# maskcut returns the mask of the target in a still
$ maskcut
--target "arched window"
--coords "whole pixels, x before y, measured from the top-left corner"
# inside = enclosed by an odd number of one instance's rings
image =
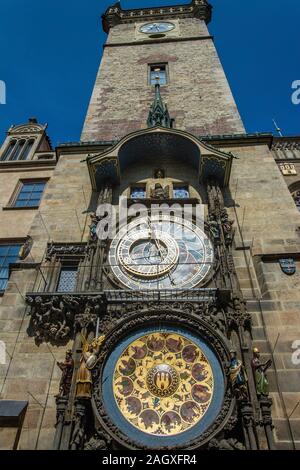
[[[17,142],[17,140],[13,139],[15,140],[11,140],[8,146],[4,152],[1,158],[2,162],[3,161],[9,160],[15,146]]]
[[[19,160],[21,154],[24,148],[26,141],[25,139],[21,139],[23,140],[19,140],[17,145],[15,147],[11,157],[10,160]]]
[[[20,159],[23,160],[27,160],[28,157],[30,153],[34,143],[34,139],[29,139],[31,140],[27,141],[25,148],[23,150],[21,156],[20,154]]]

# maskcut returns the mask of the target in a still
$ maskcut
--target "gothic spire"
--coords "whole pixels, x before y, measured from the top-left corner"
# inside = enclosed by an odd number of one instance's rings
[[[160,91],[160,85],[158,81],[155,85],[155,96],[153,104],[151,105],[148,117],[147,124],[149,128],[157,126],[160,126],[168,128],[172,128],[172,121],[173,121],[170,117],[170,115],[166,104],[163,102]]]

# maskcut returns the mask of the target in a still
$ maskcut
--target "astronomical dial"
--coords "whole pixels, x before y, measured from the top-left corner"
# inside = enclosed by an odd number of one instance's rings
[[[172,23],[166,22],[161,22],[157,23],[150,23],[143,25],[140,29],[141,32],[147,34],[151,34],[166,33],[174,29],[175,27],[176,26]]]
[[[156,215],[151,217],[139,218],[122,228],[111,244],[109,255],[109,263],[114,274],[125,287],[136,290],[155,289],[191,288],[200,284],[206,278],[212,267],[214,256],[212,244],[202,230],[194,224],[179,217],[162,216]]]

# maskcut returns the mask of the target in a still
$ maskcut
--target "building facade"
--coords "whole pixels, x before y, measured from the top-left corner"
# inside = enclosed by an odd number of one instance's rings
[[[295,341],[300,340],[299,242],[300,172],[299,137],[280,138],[267,134],[247,134],[245,130],[209,31],[212,9],[206,0],[193,0],[187,5],[124,11],[118,2],[103,14],[103,29],[108,35],[80,141],[52,147],[44,126],[31,118],[27,124],[10,127],[0,152],[0,292],[0,340],[6,345],[6,363],[0,366],[0,405],[29,401],[18,445],[19,449],[137,450],[142,449],[300,449],[300,372]],[[1,448],[11,448],[16,430],[0,428]]]

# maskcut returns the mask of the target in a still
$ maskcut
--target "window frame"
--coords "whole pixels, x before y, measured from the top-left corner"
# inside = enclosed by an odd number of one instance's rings
[[[155,86],[155,83],[152,84],[151,81],[151,73],[153,68],[158,67],[164,67],[165,69],[166,84],[160,84],[161,87],[166,86],[168,86],[170,82],[169,69],[169,64],[166,62],[162,62],[160,63],[152,63],[148,64],[148,85],[152,87]]]
[[[129,189],[129,198],[130,200],[143,199],[147,199],[147,183],[131,183]],[[140,188],[144,190],[145,195],[143,198],[139,197],[132,197],[132,191],[133,189],[137,189]]]
[[[74,261],[69,261],[66,259],[61,259],[61,263],[59,273],[57,280],[55,291],[58,293],[67,293],[76,292],[77,282],[78,284],[79,268],[79,259],[78,262]],[[74,289],[72,290],[63,290],[63,291],[58,289],[60,284],[61,278],[61,276],[63,271],[69,271],[76,272],[75,283]]]
[[[184,182],[180,183],[175,182],[175,184],[173,181],[172,195],[173,199],[179,200],[186,199],[190,199],[191,197],[190,190],[190,186],[189,184]],[[184,198],[181,198],[175,197],[175,190],[181,188],[183,188],[186,187],[188,192],[188,196]]]
[[[7,209],[23,210],[38,209],[42,200],[46,187],[47,183],[49,180],[49,178],[31,178],[29,179],[21,179],[19,180],[11,198],[8,204]],[[38,205],[36,206],[19,206],[21,207],[16,206],[16,204],[23,188],[26,184],[37,184],[39,183],[44,183],[44,188]],[[28,201],[32,200],[31,197]]]
[[[8,264],[7,268],[2,268],[4,269],[8,269],[8,273],[7,282],[5,289],[0,289],[0,297],[2,297],[5,293],[10,277],[9,266],[10,264],[14,264],[20,260],[19,253],[21,248],[25,241],[24,239],[0,239],[0,248],[4,246],[5,247],[10,247],[10,246],[14,247],[19,246],[19,251],[17,256],[14,262]],[[0,253],[0,258],[4,257]],[[3,280],[6,278],[2,277],[0,279]],[[9,256],[4,256],[6,257],[4,258],[9,258]],[[0,270],[1,272],[1,268],[0,266]]]

